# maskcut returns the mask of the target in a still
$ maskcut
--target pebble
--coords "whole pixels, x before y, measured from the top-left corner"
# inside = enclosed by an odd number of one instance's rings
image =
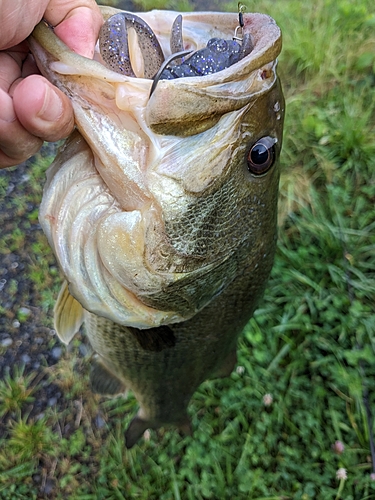
[[[48,406],[52,406],[56,405],[57,401],[57,398],[56,397],[52,397],[50,398],[49,398],[48,402]]]
[[[21,307],[18,311],[18,313],[24,316],[29,316],[31,314],[31,310],[25,307]]]
[[[4,347],[8,347],[13,344],[13,340],[12,339],[8,337],[8,338],[3,339],[0,343],[1,346]]]
[[[104,419],[98,414],[95,418],[95,424],[98,429],[103,428],[106,423]]]
[[[46,479],[46,481],[43,493],[46,495],[50,495],[54,489],[55,487],[55,483],[54,479],[49,477],[49,478]]]
[[[16,321],[13,321],[12,325],[14,328],[18,328],[20,326],[20,322],[18,320],[14,320]]]
[[[11,182],[9,182],[7,187],[6,192],[5,194],[8,195],[14,190],[15,186],[15,184]]]
[[[30,356],[27,354],[25,354],[21,356],[21,358],[22,362],[26,364],[30,362],[31,360]]]
[[[43,344],[44,343],[44,339],[41,337],[35,337],[33,341],[35,343],[39,345]]]
[[[88,352],[89,352],[88,347],[84,344],[80,344],[79,349],[80,354],[84,357],[87,356]]]
[[[59,359],[61,357],[62,353],[62,348],[60,347],[54,347],[51,352],[52,357],[56,359]]]

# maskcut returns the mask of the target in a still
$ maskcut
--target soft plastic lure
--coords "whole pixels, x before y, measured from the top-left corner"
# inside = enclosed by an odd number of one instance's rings
[[[99,37],[100,52],[104,62],[109,68],[118,73],[133,77],[138,76],[133,67],[135,56],[131,56],[129,45],[130,30],[133,29],[138,38],[138,45],[143,61],[143,69],[141,73],[144,78],[154,78],[151,94],[155,88],[159,80],[202,76],[218,72],[234,64],[250,53],[253,47],[251,35],[243,32],[243,22],[240,14],[240,24],[232,40],[213,38],[208,41],[206,47],[196,51],[184,50],[182,31],[182,16],[178,14],[171,28],[170,46],[172,55],[165,60],[159,41],[149,25],[142,19],[134,14],[126,12],[122,12],[110,17],[103,25]],[[239,28],[242,32],[242,36],[238,37],[237,35]]]

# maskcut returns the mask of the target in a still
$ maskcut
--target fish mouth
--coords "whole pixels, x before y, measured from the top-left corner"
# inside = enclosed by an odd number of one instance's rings
[[[163,50],[156,35],[144,19],[130,12],[120,12],[105,19],[99,34],[99,51],[101,59],[104,65],[116,72],[128,76],[153,79],[153,84],[150,91],[150,97],[161,79],[171,80],[186,77],[199,77],[218,72],[231,66],[245,57],[253,50],[253,41],[248,25],[243,22],[243,14],[239,18],[240,25],[236,27],[231,39],[214,37],[209,40],[204,48],[194,47],[195,41],[185,41],[182,24],[183,18],[181,14],[177,15],[171,27],[171,31],[169,47],[171,53],[165,59]]]
[[[165,92],[180,94],[187,91],[194,92],[199,105],[201,94],[214,94],[216,106],[209,106],[218,116],[233,109],[233,100],[238,100],[238,109],[244,105],[250,92],[255,93],[261,91],[261,85],[252,87],[244,85],[244,80],[250,74],[258,71],[260,80],[267,80],[273,72],[271,68],[281,50],[281,32],[273,19],[266,14],[248,14],[243,16],[244,22],[242,39],[251,38],[250,45],[246,45],[241,55],[235,63],[221,70],[201,75],[195,74],[193,78],[186,76],[170,79],[158,79],[156,87],[158,91],[148,100],[154,80],[144,74],[144,69],[137,70],[137,76],[131,67],[128,74],[118,68],[122,53],[109,63],[100,52],[100,38],[92,61],[73,53],[62,41],[58,39],[46,24],[40,23],[35,29],[30,39],[30,45],[43,74],[47,71],[48,66],[51,70],[46,75],[59,87],[59,81],[52,72],[68,75],[90,76],[94,73],[101,79],[114,84],[129,83],[127,91],[129,108],[134,104],[131,86],[136,87],[139,92],[135,97],[140,104],[148,107],[148,122],[152,130],[168,135],[168,131],[162,129],[170,110],[166,111],[165,100]],[[155,61],[156,67],[161,64],[162,60],[174,55],[171,51],[171,35],[176,17],[182,16],[184,29],[183,40],[183,50],[195,52],[203,49],[212,38],[218,38],[227,42],[237,38],[238,18],[236,14],[210,12],[194,13],[180,13],[154,10],[150,12],[142,13],[135,16],[147,24],[160,48],[158,55],[152,54],[150,59],[159,57],[159,61]],[[139,46],[138,38],[133,37],[129,54],[135,54],[132,60],[140,59],[145,60],[149,54],[143,53]],[[115,15],[124,14],[135,15],[121,10],[100,6],[105,24]],[[198,133],[204,129],[195,125],[194,131],[186,126],[184,131],[175,130],[174,134],[185,136],[191,133]],[[177,114],[184,122],[187,117],[181,116],[182,110],[179,105],[168,121],[176,120]],[[124,93],[120,89],[116,98],[120,104],[124,99]],[[195,121],[202,120],[207,112],[207,105]],[[223,100],[231,100],[231,106],[225,106]],[[162,114],[158,104],[161,100],[164,104]],[[174,102],[167,108],[174,108]]]

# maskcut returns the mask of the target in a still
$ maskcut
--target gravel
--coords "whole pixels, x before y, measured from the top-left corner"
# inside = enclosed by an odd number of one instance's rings
[[[16,369],[24,368],[24,374],[34,373],[39,382],[40,389],[34,394],[35,400],[30,410],[29,418],[40,418],[48,407],[60,405],[63,410],[68,403],[57,385],[49,382],[48,369],[61,360],[66,350],[57,337],[53,325],[52,310],[53,300],[57,295],[58,275],[55,281],[48,277],[54,289],[52,290],[42,282],[40,290],[30,275],[40,272],[40,264],[42,260],[50,262],[50,269],[57,269],[57,265],[52,255],[42,255],[38,247],[44,238],[36,216],[29,217],[30,213],[36,212],[40,203],[41,188],[45,181],[45,175],[41,171],[34,183],[39,186],[39,193],[34,193],[30,186],[30,180],[37,170],[30,161],[15,168],[0,170],[0,217],[1,223],[0,246],[0,381],[7,373],[14,374]],[[54,154],[55,145],[46,145],[41,156]],[[6,428],[6,416],[0,419],[0,436]],[[79,353],[83,358],[90,350],[83,343]],[[48,312],[45,308],[44,297],[46,293],[51,296]]]

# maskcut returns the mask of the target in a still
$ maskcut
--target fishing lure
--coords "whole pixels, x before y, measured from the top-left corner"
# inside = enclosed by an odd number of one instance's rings
[[[236,29],[232,40],[217,38],[210,39],[205,47],[196,51],[184,50],[182,31],[182,16],[178,14],[171,28],[170,45],[172,55],[165,60],[159,41],[149,25],[144,20],[132,13],[122,12],[110,17],[102,26],[99,37],[100,53],[105,64],[115,72],[133,77],[140,76],[154,79],[150,94],[152,94],[159,80],[203,76],[221,71],[231,66],[249,54],[254,49],[250,33],[244,33],[243,11],[239,8],[239,25]],[[143,70],[138,71],[138,75],[133,67],[136,58],[130,54],[128,39],[132,28],[137,35],[139,47],[143,60]]]

